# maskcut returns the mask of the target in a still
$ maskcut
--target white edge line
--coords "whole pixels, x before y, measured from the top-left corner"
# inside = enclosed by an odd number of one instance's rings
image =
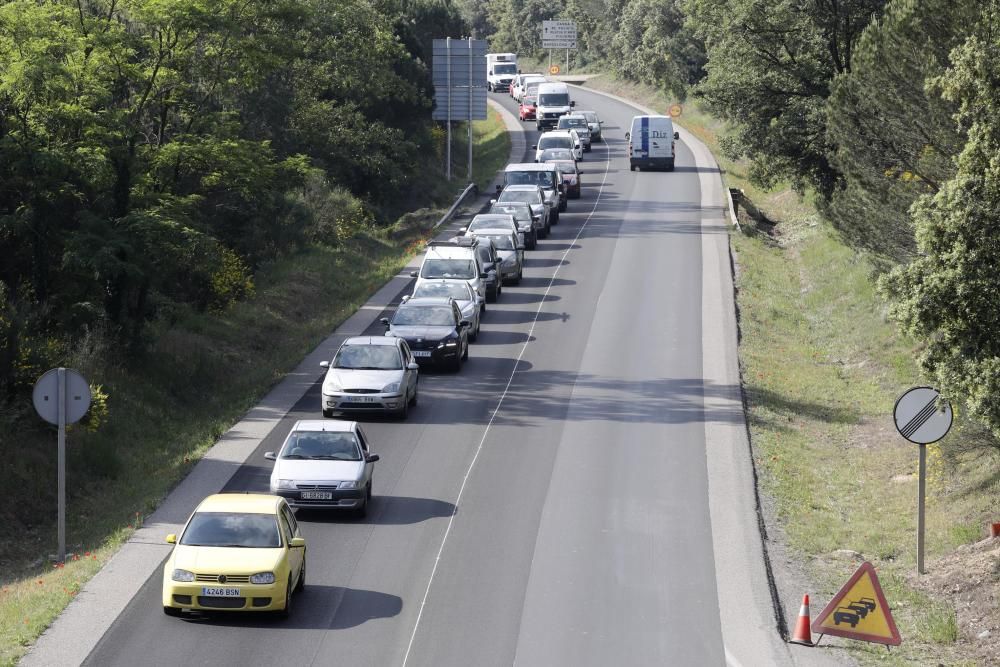
[[[562,255],[560,263],[556,266],[537,309],[525,340],[517,357],[508,380],[481,438],[474,456],[465,474],[454,504],[455,508],[448,521],[419,609],[417,618],[401,666],[406,667],[420,624],[422,616],[444,549],[452,528],[468,480],[474,468],[490,430],[506,398],[526,349],[529,344],[540,314],[560,269],[569,253],[587,227],[595,212],[601,199],[610,167],[610,154],[605,157],[605,172],[593,206],[574,238]],[[606,142],[605,151],[609,151]]]

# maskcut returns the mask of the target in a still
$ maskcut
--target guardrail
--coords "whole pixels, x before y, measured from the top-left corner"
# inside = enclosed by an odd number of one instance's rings
[[[451,207],[439,221],[434,225],[434,230],[451,220],[454,216],[458,209],[469,195],[478,196],[478,186],[474,183],[470,183],[463,191]]]

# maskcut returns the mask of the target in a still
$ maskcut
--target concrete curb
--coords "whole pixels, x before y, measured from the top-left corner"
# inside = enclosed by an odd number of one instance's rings
[[[27,666],[73,665],[82,663],[151,575],[155,573],[172,548],[162,540],[166,534],[179,532],[191,512],[204,497],[219,492],[256,449],[262,440],[305,394],[320,376],[319,362],[330,359],[345,338],[362,334],[412,281],[409,272],[418,268],[421,258],[417,255],[401,271],[378,290],[352,315],[321,343],[236,424],[226,432],[160,505],[144,524],[85,586],[22,659],[20,664]],[[516,117],[490,99],[491,105],[500,111],[511,138],[509,161],[520,161],[525,145],[523,130]],[[445,239],[454,236],[464,217],[489,205],[490,195],[480,195],[471,208],[464,209],[436,238]]]

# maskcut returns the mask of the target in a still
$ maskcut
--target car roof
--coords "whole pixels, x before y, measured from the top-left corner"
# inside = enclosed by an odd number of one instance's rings
[[[259,514],[276,514],[281,498],[272,495],[260,494],[230,493],[221,493],[208,496],[196,508],[196,512],[233,512]]]
[[[450,297],[416,297],[408,300],[405,304],[401,304],[401,307],[413,307],[446,306],[451,304],[455,300]]]
[[[475,230],[473,233],[478,236],[491,235],[498,235],[511,236],[515,234],[515,232],[508,228],[485,228]]]
[[[543,133],[539,139],[545,138],[546,136],[567,137],[572,137],[570,128],[565,130],[553,130]]]
[[[432,246],[427,249],[426,258],[443,259],[464,259],[468,258],[474,254],[474,248],[470,246],[460,246],[456,244],[447,244],[445,245],[438,245]]]
[[[291,431],[316,432],[320,431],[335,432],[349,432],[354,430],[357,424],[356,422],[345,420],[299,420],[293,426]]]
[[[547,168],[544,164],[536,163],[522,163],[508,164],[505,168],[505,172],[526,171],[551,171],[551,168]],[[563,149],[567,151],[571,149]],[[512,184],[510,187],[515,187]]]
[[[540,186],[536,184],[512,184],[506,186],[502,192],[511,191],[534,191],[541,190]]]
[[[585,116],[584,116],[579,112],[572,113],[562,115],[559,120],[570,119],[579,119],[586,120]]]
[[[470,224],[480,221],[486,221],[501,220],[508,221],[513,220],[513,216],[505,213],[486,213],[484,214],[477,214],[473,219]]]
[[[393,339],[382,336],[375,337],[365,336],[347,338],[342,344],[342,346],[354,345],[391,345],[395,343]]]

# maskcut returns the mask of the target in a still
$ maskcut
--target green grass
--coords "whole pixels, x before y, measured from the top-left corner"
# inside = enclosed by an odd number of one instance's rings
[[[947,599],[934,599],[912,586],[915,561],[917,447],[903,442],[893,427],[891,412],[897,395],[922,379],[914,361],[915,346],[890,323],[872,285],[873,263],[846,246],[819,218],[809,198],[798,196],[785,186],[766,192],[746,180],[746,164],[725,159],[717,142],[726,127],[689,100],[678,122],[707,144],[718,157],[728,186],[741,188],[777,224],[772,234],[752,227],[730,237],[739,268],[737,282],[741,332],[740,361],[747,395],[754,456],[764,494],[771,499],[785,536],[823,598],[833,594],[857,565],[831,556],[836,549],[856,550],[876,565],[905,643],[889,655],[881,646],[851,643],[847,650],[864,664],[973,664],[963,653],[953,604]],[[984,522],[995,514],[1000,462],[995,454],[943,457],[940,447],[930,446],[926,542],[928,567],[933,568],[935,558],[984,537]],[[639,100],[663,113],[675,100],[658,91],[603,75],[586,82],[588,87]]]
[[[424,208],[387,230],[368,230],[338,247],[313,247],[272,264],[257,276],[257,296],[218,314],[176,313],[174,321],[156,326],[146,357],[125,367],[97,336],[77,352],[72,363],[93,381],[102,384],[109,395],[110,419],[96,434],[76,430],[69,435],[67,534],[68,550],[80,556],[55,569],[46,558],[55,548],[55,502],[52,492],[54,469],[44,469],[52,457],[42,458],[38,487],[4,488],[2,501],[8,530],[0,548],[0,666],[13,665],[38,636],[219,437],[310,351],[400,269],[417,250],[441,211]],[[475,123],[477,173],[489,178],[507,162],[510,143],[499,115],[491,113],[489,120]],[[19,442],[21,450],[47,452],[54,448],[51,433],[26,429]],[[33,507],[28,517],[16,508]]]

